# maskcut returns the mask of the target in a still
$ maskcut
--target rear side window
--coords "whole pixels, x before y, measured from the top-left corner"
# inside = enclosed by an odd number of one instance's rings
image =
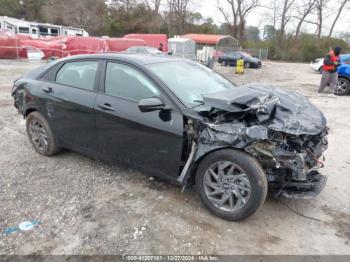
[[[56,79],[56,83],[71,86],[93,91],[98,65],[98,61],[86,61],[82,62],[71,62],[67,63],[57,72]]]
[[[107,65],[105,84],[105,93],[109,95],[128,99],[133,100],[138,102],[142,99],[158,96],[160,93],[157,87],[143,74],[137,70],[129,66],[111,62],[110,61]]]

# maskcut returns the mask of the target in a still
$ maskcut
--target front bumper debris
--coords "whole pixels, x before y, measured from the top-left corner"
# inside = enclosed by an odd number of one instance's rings
[[[282,196],[287,198],[296,199],[310,199],[319,195],[325,186],[327,181],[327,177],[322,175],[317,171],[312,171],[307,174],[307,179],[304,181],[292,181],[286,182],[286,184],[281,187],[274,195],[275,197]]]

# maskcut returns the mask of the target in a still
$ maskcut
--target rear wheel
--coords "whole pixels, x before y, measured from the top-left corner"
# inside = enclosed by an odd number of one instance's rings
[[[220,217],[232,221],[237,221],[245,219],[255,213],[264,202],[266,197],[268,188],[266,176],[256,159],[242,152],[229,149],[225,149],[211,153],[202,160],[196,172],[196,187],[199,195],[203,203],[211,212]]]
[[[344,78],[339,78],[338,81],[338,86],[336,87],[335,94],[341,96],[349,94],[350,90],[350,81],[348,79]]]
[[[48,123],[44,117],[38,112],[32,112],[27,116],[26,125],[27,133],[30,140],[36,152],[45,156],[51,156],[59,152],[59,149],[56,143],[54,136],[50,127]]]
[[[323,71],[323,67],[322,66],[318,69],[319,73],[321,73],[322,75]]]
[[[250,63],[249,62],[245,62],[244,65],[245,68],[250,68]]]

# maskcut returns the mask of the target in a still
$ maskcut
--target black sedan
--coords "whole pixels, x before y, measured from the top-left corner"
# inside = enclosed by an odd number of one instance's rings
[[[140,169],[148,174],[166,179],[183,187],[194,184],[204,205],[216,215],[229,220],[241,220],[251,215],[264,203],[268,190],[275,195],[296,198],[312,197],[318,194],[325,184],[325,178],[317,171],[322,159],[322,154],[327,145],[327,127],[324,115],[304,97],[295,93],[259,86],[236,86],[213,71],[197,63],[183,59],[140,55],[103,54],[97,55],[76,56],[59,60],[30,72],[14,83],[12,94],[15,106],[26,119],[27,134],[36,152],[45,156],[55,155],[63,148],[74,150],[107,161],[123,162]]]
[[[243,52],[229,52],[231,53],[226,53],[218,57],[218,63],[219,63],[224,66],[236,66],[237,60],[239,59],[243,59],[244,61],[244,67],[247,68],[260,68],[262,65],[261,60],[250,55],[250,54]]]

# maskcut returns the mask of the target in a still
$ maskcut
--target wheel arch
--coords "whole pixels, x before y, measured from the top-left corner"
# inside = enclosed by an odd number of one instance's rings
[[[29,114],[33,112],[38,111],[38,109],[33,107],[29,107],[31,108],[27,108],[24,113],[23,116],[26,118]]]
[[[341,74],[339,76],[338,74],[338,79],[341,78],[348,79],[346,80],[350,81],[350,76]]]
[[[23,109],[22,113],[25,119],[30,113],[35,112],[37,112],[41,114],[46,120],[48,120],[47,116],[46,116],[44,108],[42,108],[39,104],[35,103],[28,103]]]
[[[194,184],[195,182],[195,177],[198,167],[203,160],[204,159],[209,155],[215,152],[228,149],[234,151],[239,151],[245,153],[245,151],[241,149],[232,147],[233,146],[219,146],[207,151],[206,150],[203,154],[197,155],[196,154],[196,158],[195,158],[191,169],[189,173],[187,178],[184,179],[183,183],[186,184]]]

